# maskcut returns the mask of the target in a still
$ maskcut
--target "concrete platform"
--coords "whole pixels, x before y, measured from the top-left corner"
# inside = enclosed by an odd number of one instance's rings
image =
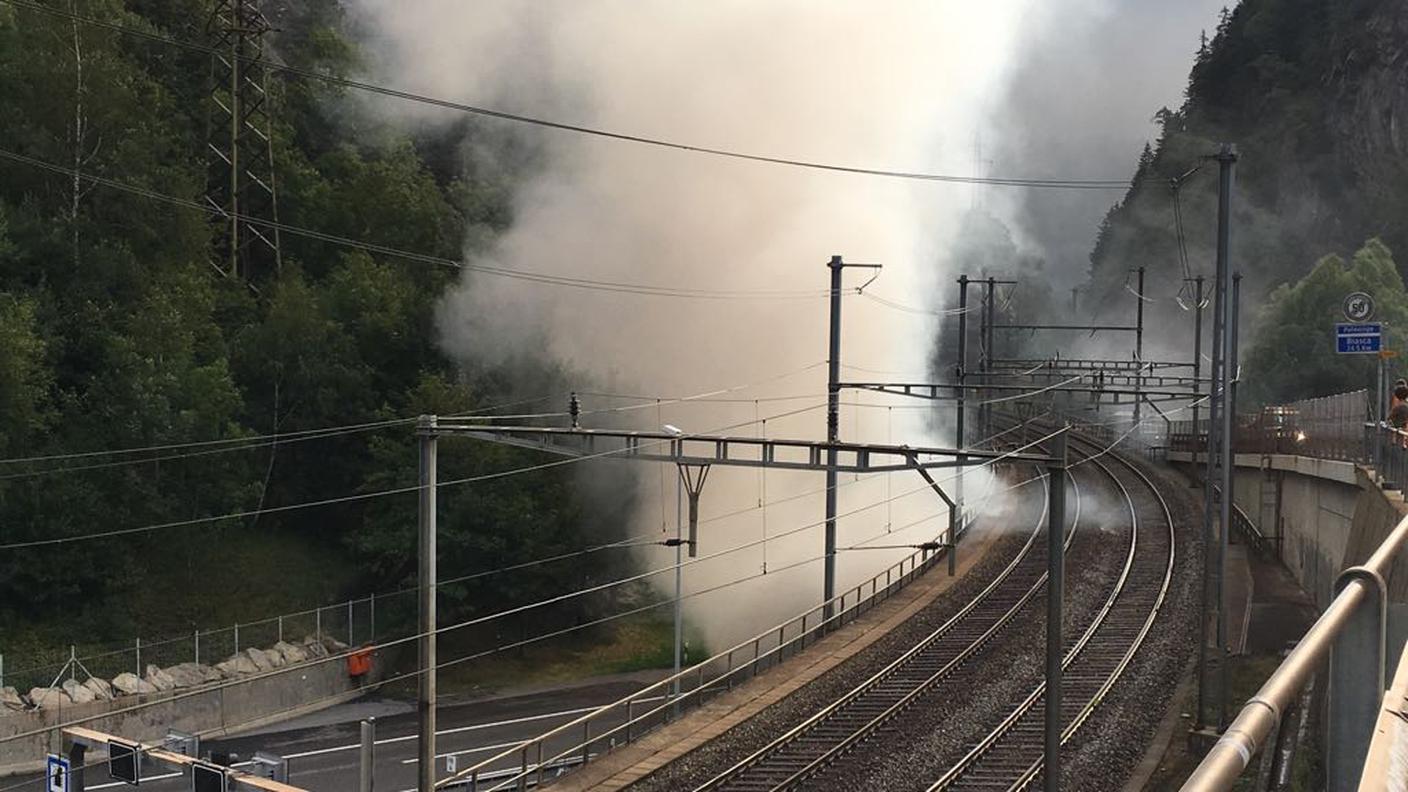
[[[984,558],[1002,531],[975,531],[961,549],[956,577],[947,576],[945,564],[938,564],[925,575],[851,623],[829,635],[799,655],[789,659],[678,720],[551,783],[551,789],[564,792],[620,790],[703,745],[783,699],[866,648],[925,607],[950,588]]]

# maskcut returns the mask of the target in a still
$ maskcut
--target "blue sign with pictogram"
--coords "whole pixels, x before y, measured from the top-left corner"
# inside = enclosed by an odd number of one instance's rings
[[[70,792],[70,774],[71,768],[69,759],[51,754],[47,756],[46,770],[47,792]]]
[[[1382,323],[1336,323],[1336,350],[1338,354],[1376,354],[1382,349]]]

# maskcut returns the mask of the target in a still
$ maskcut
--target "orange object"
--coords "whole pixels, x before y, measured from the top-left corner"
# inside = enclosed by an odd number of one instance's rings
[[[372,663],[372,649],[363,649],[350,653],[347,659],[347,664],[349,676],[354,677],[364,676],[370,672]]]

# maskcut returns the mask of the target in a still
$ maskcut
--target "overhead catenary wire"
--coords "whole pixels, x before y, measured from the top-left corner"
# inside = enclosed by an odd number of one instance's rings
[[[758,545],[762,540],[752,540],[731,547],[662,567],[590,586],[442,626],[354,650],[332,653],[326,657],[228,680],[89,716],[0,737],[0,744],[82,724],[95,719],[112,717],[227,688],[233,685],[245,685],[291,672],[302,671],[313,665],[344,660],[354,651],[383,650],[415,641],[429,634],[439,635],[555,604],[674,571],[678,567],[690,566],[721,557]],[[985,467],[1040,444],[1059,434],[1059,429],[1038,439],[973,466],[977,468]],[[774,535],[769,542],[824,525],[824,518]],[[837,515],[838,519],[879,507],[884,502],[874,502]],[[927,483],[894,497],[901,498],[920,492],[931,491]],[[942,481],[949,481],[957,476],[950,476]]]
[[[748,299],[815,299],[829,296],[826,289],[800,290],[711,290],[578,278],[463,261],[342,236],[214,207],[192,200],[122,181],[99,176],[5,149],[0,149],[1,158],[143,197],[225,219],[237,219],[244,223],[263,227],[299,237],[420,263],[523,281],[589,290],[675,298],[729,300]]]
[[[311,501],[268,507],[258,510],[250,509],[203,517],[189,518],[146,525],[81,534],[0,544],[0,550],[9,550],[74,543],[80,541],[132,535],[179,527],[185,527],[244,518],[259,514],[280,513],[333,505],[370,500],[377,498],[418,492],[423,486],[418,484],[365,493],[356,493]],[[506,470],[442,481],[438,486],[443,487],[493,480],[570,465],[595,459],[609,458],[624,452],[620,449],[605,451]],[[820,403],[786,412],[773,417],[784,417],[823,408],[826,404]],[[729,429],[747,426],[750,422],[747,421],[720,428]]]
[[[245,62],[256,62],[270,71],[348,89],[352,89],[483,117],[616,141],[759,163],[847,174],[906,180],[970,185],[975,184],[1045,189],[1129,190],[1129,179],[1033,178],[966,176],[853,166],[801,159],[796,157],[765,155],[675,141],[498,110],[392,88],[290,65],[262,56],[257,58],[236,53],[234,57]],[[55,16],[164,44],[207,54],[229,57],[230,53],[212,46],[118,24],[24,0],[0,0],[12,6]]]

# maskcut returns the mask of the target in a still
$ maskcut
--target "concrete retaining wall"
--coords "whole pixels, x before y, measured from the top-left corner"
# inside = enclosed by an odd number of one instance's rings
[[[0,739],[81,719],[93,718],[85,726],[136,740],[161,741],[169,728],[214,737],[246,731],[341,703],[357,697],[381,675],[381,660],[375,656],[371,673],[359,678],[350,678],[345,658],[312,661],[289,667],[277,676],[214,683],[205,687],[120,697],[116,700],[25,711],[0,711]],[[45,753],[61,751],[61,731],[52,729],[40,734],[0,744],[0,776],[42,769]],[[110,715],[104,713],[152,702],[160,702],[136,711]]]
[[[1332,598],[1334,582],[1341,569],[1362,563],[1385,538],[1406,511],[1402,496],[1395,492],[1386,492],[1371,480],[1367,471],[1354,463],[1290,455],[1268,455],[1238,454],[1234,474],[1234,501],[1267,536],[1280,536],[1280,559],[1322,610]],[[1408,560],[1400,560],[1388,582],[1391,601],[1408,602]],[[1279,509],[1263,504],[1263,481],[1279,489]],[[1170,452],[1169,461],[1177,463],[1191,462],[1187,452]]]

